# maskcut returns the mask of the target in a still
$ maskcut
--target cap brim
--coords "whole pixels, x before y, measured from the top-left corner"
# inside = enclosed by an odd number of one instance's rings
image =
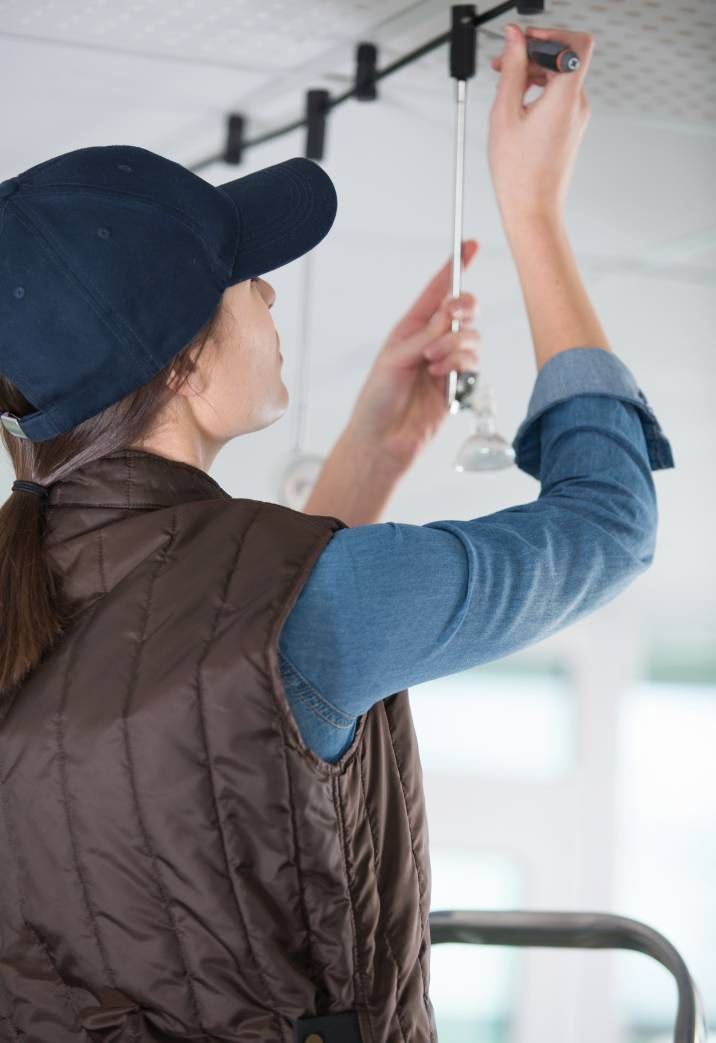
[[[331,228],[337,212],[337,194],[331,178],[316,161],[301,157],[295,157],[215,187],[230,197],[236,206],[240,221],[239,241],[231,280],[232,284],[272,271],[285,265],[306,253],[321,242]]]

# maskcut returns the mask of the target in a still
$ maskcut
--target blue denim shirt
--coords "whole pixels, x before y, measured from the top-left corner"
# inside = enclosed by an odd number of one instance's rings
[[[538,499],[470,520],[438,520],[422,525],[389,522],[339,529],[320,555],[282,629],[278,644],[280,677],[305,744],[326,761],[335,762],[352,742],[359,719],[375,702],[405,688],[505,657],[566,627],[613,599],[651,564],[655,550],[657,502],[651,471],[674,466],[671,446],[626,364],[602,348],[572,348],[551,358],[537,374],[526,417],[513,439],[517,466],[542,483]]]

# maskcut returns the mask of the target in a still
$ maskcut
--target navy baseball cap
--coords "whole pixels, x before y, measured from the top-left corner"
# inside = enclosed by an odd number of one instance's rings
[[[337,211],[337,194],[329,175],[313,160],[297,156],[216,187],[178,163],[138,146],[109,145],[83,148],[56,156],[0,183],[0,374],[12,381],[35,408],[21,418],[4,412],[0,419],[10,433],[39,443],[67,431],[147,382],[191,341],[213,314],[226,287],[279,268],[313,249],[329,232]]]

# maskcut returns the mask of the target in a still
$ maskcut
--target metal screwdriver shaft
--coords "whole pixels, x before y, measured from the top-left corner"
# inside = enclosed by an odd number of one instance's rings
[[[466,81],[459,78],[456,83],[455,181],[454,186],[452,283],[451,292],[453,298],[458,298],[461,292],[462,272],[462,241],[464,182]],[[467,388],[468,379],[471,387],[475,385],[479,375],[469,372],[461,373],[460,394],[458,398],[458,371],[452,370],[448,373],[447,404],[451,413],[457,413],[460,408],[460,400]],[[460,330],[460,318],[454,317],[451,321],[452,333]]]

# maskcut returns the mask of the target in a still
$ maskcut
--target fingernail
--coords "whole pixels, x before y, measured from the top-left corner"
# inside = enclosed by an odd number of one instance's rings
[[[438,345],[433,344],[425,349],[424,354],[426,358],[435,358],[439,353],[441,349]]]

